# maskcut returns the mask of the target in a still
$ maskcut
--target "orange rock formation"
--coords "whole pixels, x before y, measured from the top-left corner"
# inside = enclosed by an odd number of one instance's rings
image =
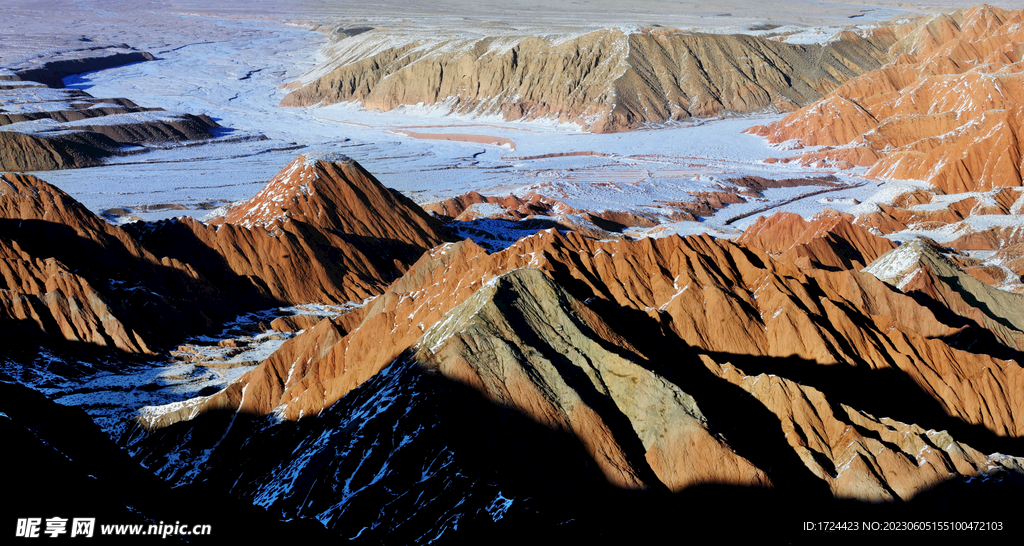
[[[368,109],[390,110],[403,105],[430,105],[456,114],[499,115],[508,120],[554,119],[577,123],[594,133],[637,129],[653,123],[719,115],[728,112],[751,112],[771,107],[792,108],[818,98],[850,78],[877,67],[890,59],[885,51],[898,39],[892,28],[880,28],[866,36],[846,31],[829,44],[793,45],[746,35],[703,34],[660,28],[649,28],[631,32],[604,29],[579,36],[557,37],[515,36],[472,38],[442,35],[432,39],[411,38],[379,28],[334,42],[325,48],[326,63],[314,71],[318,76],[284,98],[281,106],[307,106],[356,100]]]
[[[781,262],[796,264],[802,268],[861,269],[885,253],[896,247],[895,243],[872,234],[865,229],[853,224],[854,216],[827,210],[807,222],[800,215],[789,213],[780,213],[767,217],[761,217],[736,240],[748,246],[762,250]]]
[[[301,318],[274,322],[283,329],[307,328],[222,392],[146,412],[139,422],[151,431],[219,423],[216,412],[307,422],[396,366],[453,381],[491,403],[573,437],[607,482],[619,488],[679,491],[704,483],[792,489],[803,473],[838,499],[908,501],[951,479],[996,477],[1021,470],[1020,460],[995,453],[1016,449],[1024,435],[1024,369],[1017,363],[1024,347],[1023,297],[993,289],[961,271],[932,246],[906,243],[897,248],[833,211],[807,221],[788,214],[759,220],[736,242],[701,236],[600,242],[575,233],[541,232],[491,255],[472,242],[444,243],[435,221],[344,158],[299,157],[256,197],[229,212],[219,228],[185,220],[134,229],[140,240],[99,220],[58,190],[30,177],[4,176],[0,244],[5,320],[27,331],[134,352],[149,352],[154,341],[215,321],[228,303],[234,311],[257,302],[376,297],[336,319]],[[715,397],[738,390],[772,416],[753,442],[744,417]],[[47,261],[39,228],[57,248],[70,249]],[[409,266],[394,257],[431,247]],[[187,315],[172,303],[188,297]],[[901,204],[926,200],[908,194]],[[170,251],[157,260],[151,248]],[[761,440],[775,442],[766,454]]]
[[[794,112],[779,122],[750,129],[774,143],[794,140],[802,146],[824,146],[828,147],[797,158],[803,163],[830,162],[841,167],[856,165],[870,166],[868,177],[923,180],[948,193],[1021,185],[1022,159],[1020,142],[1024,125],[1024,65],[1022,61],[1024,34],[1024,10],[1008,11],[986,6],[978,6],[965,11],[936,16],[899,30],[906,34],[889,49],[896,58],[884,66],[842,84],[822,100]]]
[[[538,334],[558,348],[558,339],[577,340],[558,350],[590,362],[618,361],[601,351],[611,347],[628,362],[666,374],[689,373],[689,356],[669,361],[641,332],[703,356],[701,362],[716,374],[747,389],[753,380],[725,372],[729,362],[778,362],[778,373],[810,379],[814,389],[779,379],[793,394],[762,400],[773,411],[784,415],[782,435],[795,426],[822,437],[824,444],[790,438],[790,445],[839,497],[867,500],[908,499],[945,478],[953,467],[963,476],[984,475],[993,460],[976,452],[966,456],[955,441],[937,446],[924,429],[898,424],[915,435],[902,449],[937,448],[934,456],[922,452],[930,467],[911,474],[898,453],[865,459],[876,442],[866,431],[854,434],[862,448],[847,449],[838,427],[887,430],[883,421],[854,414],[873,406],[856,385],[822,377],[892,377],[936,421],[998,436],[1022,437],[1024,370],[1015,362],[957,348],[946,341],[965,331],[960,321],[936,313],[950,292],[903,288],[911,297],[850,266],[882,253],[889,244],[854,226],[844,216],[831,213],[803,226],[787,217],[761,221],[745,238],[754,242],[774,229],[773,249],[809,256],[804,271],[747,246],[704,236],[599,243],[571,233],[544,232],[491,255],[469,241],[434,248],[369,305],[334,320],[326,320],[292,340],[235,385],[164,418],[161,424],[219,409],[296,419],[319,413],[404,355],[538,420],[576,433],[614,483],[638,485],[643,480],[614,456],[613,440],[593,412],[571,409],[560,393],[580,386],[555,387],[535,375],[510,371],[532,360]],[[725,474],[707,474],[671,453],[681,446],[647,444],[647,462],[665,486],[676,487],[708,480],[729,483],[775,480],[741,464]],[[550,298],[564,300],[573,321],[536,318],[553,311],[527,313],[509,330],[511,306],[547,305]],[[1005,353],[1017,350],[1021,332],[1013,325],[1001,331],[979,315],[974,329],[996,332],[995,342]],[[524,269],[539,269],[544,275],[529,275],[530,286],[500,299],[490,294]],[[822,408],[841,403],[857,409],[837,414]],[[539,296],[538,291],[562,290],[556,286],[571,287],[570,294]],[[795,404],[793,397],[818,397],[811,406]],[[963,298],[957,317],[975,313]],[[882,404],[915,418],[918,410]],[[589,346],[571,332],[587,332]],[[507,341],[487,341],[497,332]]]
[[[446,239],[439,224],[406,198],[381,186],[373,177],[347,158],[308,159],[301,155],[257,196],[229,212],[222,225],[215,226],[188,219],[114,228],[56,188],[31,176],[5,175],[0,184],[0,269],[4,280],[3,315],[22,331],[132,352],[151,352],[150,345],[178,341],[188,332],[200,332],[246,309],[264,308],[277,303],[338,303],[363,300],[378,294],[425,251]]]

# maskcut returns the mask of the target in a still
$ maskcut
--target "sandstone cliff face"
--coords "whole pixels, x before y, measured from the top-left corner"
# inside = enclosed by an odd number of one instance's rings
[[[941,428],[982,443],[987,453],[1019,444],[1024,370],[1007,355],[1018,354],[1019,331],[951,301],[955,290],[895,289],[853,265],[885,250],[878,240],[840,215],[825,215],[816,227],[788,229],[772,243],[787,251],[801,246],[816,250],[802,269],[743,245],[701,237],[605,242],[547,231],[490,255],[469,241],[434,248],[369,305],[336,319],[326,320],[293,339],[235,385],[151,426],[192,418],[197,424],[222,411],[296,421],[331,409],[396,365],[414,363],[478,392],[501,407],[512,408],[547,427],[572,433],[607,480],[622,487],[647,487],[656,482],[673,490],[699,483],[788,483],[805,468],[836,497],[869,500],[909,500],[948,479],[948,468],[967,478],[1008,471],[995,458],[932,439]],[[752,393],[780,418],[783,433],[806,427],[800,434],[821,436],[821,442],[795,437],[785,445],[803,462],[771,471],[772,463],[743,448],[742,435],[707,436],[694,422],[707,395],[684,393],[680,377],[697,380],[694,365]],[[878,455],[871,431],[891,426],[858,412],[889,415],[914,438],[889,455]],[[782,398],[750,387],[759,374],[781,373]],[[660,425],[649,421],[653,409],[688,435],[685,439],[654,432]],[[721,449],[730,463],[727,470],[712,470],[699,460]],[[707,431],[731,422],[718,406],[715,417],[707,417]],[[766,221],[747,238],[754,240],[770,225],[785,225],[786,217]],[[904,454],[912,451],[930,462],[906,466]],[[883,385],[892,395],[868,397],[869,385]],[[992,341],[982,349],[967,342],[980,333]],[[581,394],[595,389],[605,398],[600,404]],[[639,437],[646,464],[639,464],[634,439]],[[643,397],[628,386],[645,384]],[[608,418],[612,405],[624,417]],[[858,431],[843,438],[842,426]],[[734,376],[726,364],[745,370]]]
[[[58,189],[30,176],[6,175],[0,180],[0,270],[3,274],[3,313],[18,332],[140,353],[152,352],[151,346],[180,341],[187,333],[200,333],[241,312],[279,304],[360,302],[378,294],[428,248],[445,240],[440,225],[410,201],[386,189],[354,162],[309,161],[302,155],[255,198],[234,211],[251,228],[228,223],[214,226],[187,219],[117,228],[100,219]],[[268,215],[265,219],[248,213],[254,210]]]
[[[970,349],[982,339],[995,338],[999,345],[1018,352],[1024,349],[1024,316],[1021,312],[1024,296],[999,290],[963,272],[947,258],[931,243],[914,240],[882,256],[864,270],[908,294],[919,294],[936,303],[933,307],[944,313],[959,317],[963,324],[972,327],[961,333],[963,340],[950,340],[954,344],[960,345]],[[1015,358],[1017,354],[1008,354],[1007,357]]]
[[[49,170],[95,166],[102,163],[101,158],[110,154],[119,147],[113,142],[98,135],[88,134],[80,134],[58,138],[49,138],[36,135],[11,132],[0,132],[0,169],[7,171],[38,170]]]
[[[447,239],[443,227],[407,198],[382,186],[375,178],[350,159],[340,156],[327,157],[311,153],[301,155],[283,169],[255,196],[207,224],[186,218],[130,227],[148,249],[191,264],[206,277],[234,283],[240,293],[257,292],[270,301],[293,304],[361,302],[380,293],[428,249]]]
[[[430,38],[397,34],[375,29],[331,44],[325,53],[329,60],[305,86],[285,96],[282,106],[306,106],[358,100],[366,109],[390,110],[402,105],[433,105],[451,114],[500,115],[508,120],[552,119],[575,123],[593,132],[613,132],[640,128],[648,124],[761,110],[771,107],[789,109],[819,98],[850,78],[877,67],[889,59],[885,52],[898,38],[891,29],[879,29],[866,36],[846,32],[826,45],[797,46],[751,36],[698,34],[657,28],[628,33],[608,29],[577,36],[552,37],[508,36],[482,38],[444,35]]]
[[[640,461],[630,461],[629,446],[638,441],[643,446],[645,461],[661,483],[674,492],[699,483],[732,483],[742,485],[769,485],[765,474],[733,451],[708,430],[708,422],[694,399],[670,381],[640,366],[645,361],[627,342],[610,333],[610,328],[598,315],[573,298],[539,270],[522,268],[495,278],[423,334],[413,358],[421,365],[482,393],[495,404],[515,408],[533,420],[550,428],[572,431],[611,483],[624,488],[647,488]],[[632,430],[619,428],[624,415]],[[605,349],[608,338],[617,345]]]
[[[819,102],[806,107],[769,126],[751,129],[774,143],[793,140],[803,146],[840,147],[816,151],[798,158],[803,163],[827,162],[840,166],[865,165],[868,177],[923,180],[948,193],[1021,185],[1022,158],[1020,144],[1024,115],[1020,105],[1024,97],[1024,67],[1021,63],[1024,11],[1006,11],[983,5],[963,12],[937,16],[918,24],[889,50],[896,58],[881,68],[848,81]]]
[[[785,378],[767,374],[749,375],[729,363],[719,364],[705,357],[704,362],[713,373],[748,392],[779,418],[787,442],[816,477],[826,482],[835,497],[878,502],[909,501],[919,494],[956,476],[972,479],[985,478],[995,469],[1013,470],[1016,460],[996,454],[987,456],[955,440],[947,433],[930,430],[885,418],[880,419],[843,404],[837,407],[820,391]]]
[[[221,316],[213,306],[182,310],[177,302],[196,296],[210,298],[210,303],[223,301],[189,266],[167,258],[161,260],[146,250],[125,232],[102,221],[60,190],[33,177],[5,174],[0,180],[0,250],[3,257],[3,308],[6,322],[17,332],[135,352],[149,352],[151,344],[164,342],[187,331],[208,328]]]

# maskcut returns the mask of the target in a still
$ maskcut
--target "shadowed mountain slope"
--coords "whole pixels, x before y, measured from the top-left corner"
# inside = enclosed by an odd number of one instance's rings
[[[151,346],[177,342],[187,335],[203,332],[243,312],[285,303],[339,303],[364,300],[379,293],[425,250],[445,239],[438,224],[410,201],[389,191],[349,159],[343,165],[322,161],[307,162],[301,155],[294,164],[304,168],[288,172],[310,177],[301,180],[279,175],[267,187],[311,192],[289,202],[267,223],[250,228],[229,224],[214,227],[192,220],[177,220],[119,228],[106,223],[58,189],[34,177],[9,174],[0,179],[0,247],[4,318],[15,331],[54,340],[80,341],[133,353],[152,352]],[[271,199],[247,204],[265,211],[282,204]]]

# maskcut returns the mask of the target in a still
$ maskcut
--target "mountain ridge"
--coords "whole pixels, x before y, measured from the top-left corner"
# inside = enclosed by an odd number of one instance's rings
[[[772,107],[788,110],[818,98],[851,77],[877,67],[889,59],[885,52],[899,37],[887,27],[860,34],[845,31],[829,44],[793,45],[754,36],[702,34],[659,28],[647,28],[631,32],[607,30],[560,38],[526,36],[473,38],[454,36],[417,37],[372,30],[336,41],[325,48],[328,60],[302,88],[292,91],[281,101],[281,106],[308,106],[357,101],[367,109],[391,110],[402,105],[423,105],[456,115],[499,115],[508,121],[546,119],[575,123],[592,132],[603,133],[640,129],[652,124],[757,111]],[[730,60],[743,57],[757,62],[742,66]]]

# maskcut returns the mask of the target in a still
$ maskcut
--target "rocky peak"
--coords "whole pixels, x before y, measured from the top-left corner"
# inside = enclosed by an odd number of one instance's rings
[[[780,213],[767,217],[761,217],[736,240],[741,243],[762,250],[782,262],[791,262],[803,267],[820,267],[836,269],[862,268],[895,247],[895,243],[872,234],[867,230],[854,224],[854,216],[831,210],[825,210],[808,220],[795,213]]]
[[[99,227],[98,219],[86,208],[59,189],[31,175],[23,175],[5,172],[0,178],[0,217],[8,219],[29,220],[44,220],[62,223],[74,227],[78,232]]]
[[[233,208],[223,217],[211,222],[232,224],[248,228],[261,227],[272,232],[279,232],[284,224],[294,221],[303,223],[321,230],[406,243],[428,248],[444,241],[440,224],[409,199],[385,187],[355,161],[341,154],[317,152],[308,152],[300,155],[271,179],[263,189],[247,201]]]
[[[647,488],[646,480],[659,482],[674,492],[698,483],[729,483],[747,485],[769,485],[767,476],[709,431],[710,424],[694,398],[670,381],[640,365],[645,361],[629,343],[613,334],[603,320],[538,269],[520,268],[491,279],[466,301],[445,315],[437,324],[424,333],[414,358],[421,364],[480,392],[499,406],[517,408],[532,419],[553,428],[568,430],[577,436],[611,483],[624,488]],[[643,458],[629,456],[629,445],[637,443],[643,446]]]
[[[354,163],[351,159],[341,154],[332,155],[308,153],[300,155],[271,179],[257,194],[242,204],[233,208],[222,218],[223,222],[234,224],[249,228],[259,225],[269,229],[278,221],[287,221],[296,216],[305,217],[304,207],[316,193],[314,186],[320,186],[321,174],[328,165]]]

